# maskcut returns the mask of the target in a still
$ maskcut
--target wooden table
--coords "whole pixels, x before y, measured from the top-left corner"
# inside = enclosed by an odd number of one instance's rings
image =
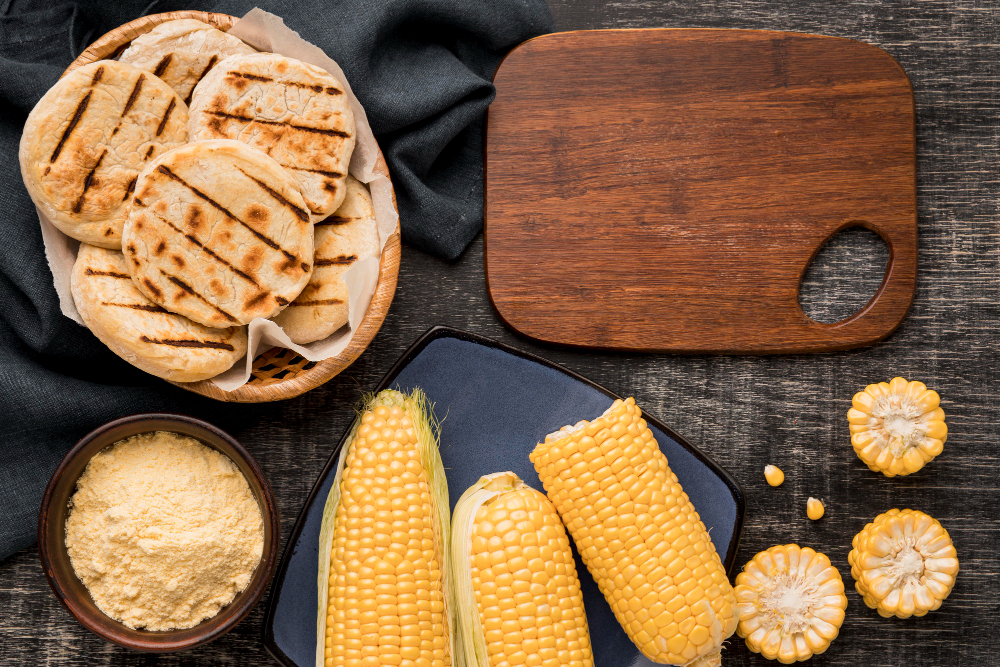
[[[396,302],[372,346],[345,374],[299,399],[260,408],[259,418],[234,432],[255,454],[272,481],[282,514],[284,537],[332,447],[352,418],[352,407],[362,391],[371,388],[411,342],[431,325],[446,324],[493,337],[545,356],[637,401],[726,466],[743,484],[750,498],[738,564],[774,544],[796,542],[826,552],[851,584],[846,558],[853,535],[878,513],[893,507],[923,509],[942,521],[956,542],[962,569],[952,595],[939,611],[917,620],[882,619],[850,589],[847,617],[839,639],[811,665],[1000,666],[1000,557],[1000,484],[997,480],[1000,403],[995,375],[998,368],[1000,213],[1000,28],[994,2],[967,0],[897,0],[832,3],[781,1],[551,0],[557,29],[660,27],[723,27],[795,30],[850,37],[880,45],[899,60],[914,84],[917,110],[920,239],[918,288],[912,310],[900,329],[883,343],[859,351],[817,356],[738,357],[590,354],[534,345],[503,328],[492,310],[485,292],[481,238],[453,265],[405,247]],[[271,663],[259,641],[263,604],[231,634],[210,645],[184,654],[164,657],[138,656],[101,641],[74,623],[48,590],[33,547],[0,563],[0,665],[226,665]],[[845,417],[853,392],[896,374],[919,379],[940,392],[951,432],[943,454],[915,476],[887,479],[866,469],[851,450]],[[879,282],[879,241],[863,234],[837,243],[815,266],[805,290],[814,312],[836,320],[861,306]],[[724,654],[726,666],[768,664],[734,636]],[[761,471],[768,462],[783,467],[787,482],[777,490],[767,487]],[[805,500],[811,495],[825,500],[828,515],[817,523],[805,518]],[[835,275],[846,278],[824,290],[821,279]]]

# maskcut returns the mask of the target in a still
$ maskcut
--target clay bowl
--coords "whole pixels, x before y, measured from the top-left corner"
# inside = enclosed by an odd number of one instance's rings
[[[107,423],[82,438],[63,458],[50,479],[41,502],[38,526],[38,546],[43,570],[55,594],[72,615],[86,628],[105,639],[134,650],[152,652],[170,652],[194,647],[216,639],[230,630],[246,617],[263,594],[276,566],[280,536],[280,520],[271,487],[258,464],[245,448],[228,434],[206,422],[184,415],[157,413],[146,413],[129,416]],[[98,609],[86,588],[73,570],[65,543],[65,526],[69,501],[76,488],[77,481],[92,457],[106,447],[126,437],[157,430],[170,431],[190,436],[226,455],[243,473],[261,510],[264,526],[264,540],[262,557],[248,586],[214,617],[188,629],[164,631],[134,630],[107,616]]]

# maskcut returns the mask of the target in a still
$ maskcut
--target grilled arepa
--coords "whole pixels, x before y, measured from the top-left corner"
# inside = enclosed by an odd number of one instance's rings
[[[225,138],[239,140],[267,153],[287,169],[301,185],[306,203],[316,220],[331,214],[341,205],[345,195],[345,181],[355,141],[355,122],[344,86],[326,71],[298,60],[271,53],[257,53],[226,58],[210,71],[195,89],[191,104],[190,130],[192,141]]]
[[[145,295],[160,306],[207,326],[224,327],[248,323],[255,317],[271,318],[298,296],[311,277],[313,254],[313,226],[296,181],[268,156],[237,141],[217,140],[193,143],[170,151],[148,165],[140,175],[123,233],[123,250],[134,282]]]
[[[380,255],[378,231],[372,199],[365,185],[351,176],[347,176],[345,200],[336,213],[315,225],[315,257],[312,277],[297,299],[274,318],[293,342],[303,344],[326,338],[348,322],[348,290],[342,276],[359,259]]]
[[[191,95],[196,85],[216,63],[232,55],[256,53],[254,49],[239,39],[215,28],[207,23],[193,19],[179,19],[159,24],[150,31],[137,37],[118,59],[152,73],[170,85],[186,104],[190,103]]]
[[[82,244],[71,277],[72,294],[79,313],[90,330],[116,354],[140,369],[167,380],[182,382],[198,381],[212,377],[228,369],[247,352],[247,336],[245,327],[211,328],[199,325],[182,316],[169,312],[150,301],[136,288],[129,275],[122,252]]]
[[[139,173],[149,161],[163,153],[186,142],[188,122],[187,106],[166,83],[146,72],[125,63],[105,60],[86,65],[64,76],[44,95],[28,116],[20,143],[20,163],[24,182],[35,204],[61,231],[76,239],[106,248],[120,248],[122,227],[127,213],[127,204]]]

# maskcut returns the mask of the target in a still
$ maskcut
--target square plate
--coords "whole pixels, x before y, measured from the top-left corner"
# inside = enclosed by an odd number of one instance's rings
[[[511,469],[528,484],[541,490],[541,484],[527,456],[541,438],[566,424],[599,416],[619,396],[548,361],[479,336],[443,327],[434,327],[417,340],[380,382],[375,391],[393,387],[405,392],[420,386],[426,393],[441,424],[440,449],[447,474],[452,508],[463,492],[485,474]],[[294,527],[275,578],[263,628],[265,647],[278,661],[289,667],[314,667],[317,601],[318,539],[322,510],[334,478],[337,458],[347,436],[346,432],[333,450]],[[656,419],[643,415],[708,529],[728,571],[733,567],[746,505],[741,487],[725,470]],[[574,549],[591,635],[595,667],[649,664],[627,637]]]

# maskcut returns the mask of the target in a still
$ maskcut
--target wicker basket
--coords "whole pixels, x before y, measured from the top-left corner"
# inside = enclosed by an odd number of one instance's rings
[[[255,359],[250,380],[246,384],[233,391],[224,391],[207,381],[174,384],[190,391],[223,401],[248,402],[265,402],[295,397],[325,382],[339,373],[356,360],[375,336],[382,324],[393,298],[397,281],[401,250],[399,225],[386,243],[381,257],[379,278],[375,292],[365,316],[346,349],[336,356],[319,362],[310,362],[291,350],[283,348],[272,348]],[[116,57],[138,36],[147,32],[160,23],[181,18],[194,18],[208,23],[224,31],[232,27],[237,19],[229,15],[196,11],[177,11],[141,17],[103,35],[88,48],[67,68],[66,72],[98,60]],[[380,151],[376,171],[388,177],[388,168]]]

